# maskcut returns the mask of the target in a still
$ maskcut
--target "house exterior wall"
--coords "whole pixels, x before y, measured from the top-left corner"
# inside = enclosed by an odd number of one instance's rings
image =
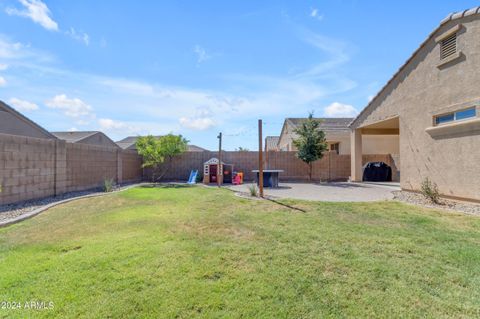
[[[427,177],[438,185],[440,192],[446,196],[480,200],[480,127],[479,122],[471,124],[469,129],[455,133],[447,130],[440,136],[429,133],[427,129],[433,126],[433,115],[477,105],[477,119],[479,115],[480,89],[480,22],[478,14],[447,22],[425,42],[424,47],[418,51],[410,61],[360,116],[354,123],[352,129],[358,128],[399,115],[400,132],[401,188],[408,190],[419,190],[423,179]],[[460,58],[442,67],[438,67],[440,60],[440,47],[434,39],[459,23],[463,24],[457,36],[457,47],[461,52]]]
[[[400,149],[399,136],[395,135],[364,135],[363,137],[362,150],[363,154],[399,154]],[[339,143],[339,155],[349,155],[351,151],[350,138],[350,131],[340,132],[325,131],[326,139],[328,143]],[[296,151],[296,147],[293,145],[293,141],[296,137],[296,135],[287,123],[287,127],[279,142],[279,150],[284,151]]]

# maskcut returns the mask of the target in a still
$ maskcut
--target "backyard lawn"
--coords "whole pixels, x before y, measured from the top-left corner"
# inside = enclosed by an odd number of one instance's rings
[[[80,200],[56,207],[34,218],[0,230],[0,301],[17,302],[53,302],[53,309],[0,309],[0,317],[123,318],[174,318],[209,317],[240,318],[399,317],[480,317],[480,218],[419,208],[395,202],[359,203],[328,203],[293,201],[282,201],[306,211],[302,212],[268,201],[257,201],[238,198],[229,190],[199,187],[143,187],[101,197]]]

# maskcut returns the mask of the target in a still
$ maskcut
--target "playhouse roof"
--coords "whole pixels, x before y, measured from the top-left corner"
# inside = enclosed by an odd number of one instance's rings
[[[205,165],[216,164],[220,163],[219,162],[218,158],[214,158],[216,157],[209,159],[208,161],[203,164]],[[223,162],[222,160],[222,164],[226,164]]]

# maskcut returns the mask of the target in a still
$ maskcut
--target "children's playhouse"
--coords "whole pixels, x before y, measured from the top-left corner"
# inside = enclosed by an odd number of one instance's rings
[[[204,184],[217,183],[220,179],[220,184],[227,183],[234,183],[234,178],[233,165],[222,162],[219,164],[218,158],[212,158],[204,163],[203,180]],[[242,180],[243,183],[243,174],[241,174]],[[218,168],[220,164],[220,172]]]

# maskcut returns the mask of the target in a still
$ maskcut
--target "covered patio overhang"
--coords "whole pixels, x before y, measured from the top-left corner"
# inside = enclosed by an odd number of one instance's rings
[[[362,135],[400,135],[399,116],[395,116],[386,119],[365,125],[361,125],[351,130],[351,181],[358,182],[362,182],[363,173],[362,168],[363,164],[362,160],[363,156],[362,149]]]

